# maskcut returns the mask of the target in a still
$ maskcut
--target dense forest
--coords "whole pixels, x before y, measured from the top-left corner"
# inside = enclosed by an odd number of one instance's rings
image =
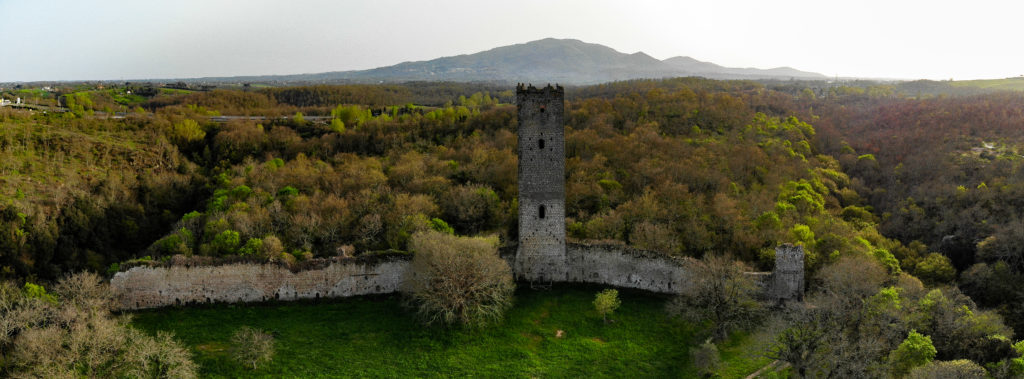
[[[844,342],[884,339],[884,350],[851,350],[845,359],[879,361],[915,330],[931,334],[942,360],[969,359],[1004,374],[1024,345],[1011,347],[1012,330],[1024,330],[1024,291],[1013,285],[1024,278],[1024,94],[1014,92],[951,91],[947,95],[924,83],[847,85],[815,83],[728,81],[681,78],[619,82],[568,89],[566,107],[567,229],[571,239],[612,240],[669,255],[699,258],[726,253],[764,271],[771,269],[775,245],[789,242],[805,246],[808,277],[822,288],[846,286],[814,297],[827,317],[813,312],[790,316],[809,326],[863,325]],[[484,84],[416,83],[405,85],[352,85],[197,91],[137,87],[79,88],[40,103],[66,105],[67,113],[0,108],[0,276],[52,281],[73,270],[114,271],[125,261],[168,261],[173,255],[225,257],[292,264],[310,258],[408,252],[411,235],[427,229],[497,237],[506,246],[516,241],[516,111],[511,90]],[[869,267],[860,273],[868,288],[849,283],[852,267]],[[836,367],[829,373],[871,372],[869,368]],[[837,319],[839,313],[870,315],[854,319]]]

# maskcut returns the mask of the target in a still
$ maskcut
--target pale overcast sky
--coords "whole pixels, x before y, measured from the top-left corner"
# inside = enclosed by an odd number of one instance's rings
[[[627,54],[642,51],[658,59],[682,55],[727,66],[767,68],[787,66],[832,76],[947,79],[1005,78],[1024,74],[1023,21],[1024,1],[785,0],[629,1],[418,1],[188,0],[162,1],[0,0],[0,81],[131,79],[310,73],[362,69],[475,52],[549,37],[577,39],[605,45]]]

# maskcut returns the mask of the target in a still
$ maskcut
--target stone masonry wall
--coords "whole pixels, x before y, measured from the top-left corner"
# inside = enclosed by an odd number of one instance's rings
[[[220,302],[232,303],[277,300],[315,299],[322,297],[340,297],[397,292],[409,265],[409,260],[394,259],[380,262],[334,262],[324,268],[302,271],[294,273],[282,266],[271,264],[240,263],[215,266],[136,267],[114,275],[111,284],[117,306],[122,309],[138,309],[199,303]]]
[[[568,282],[603,284],[617,287],[639,289],[653,292],[670,294],[677,293],[684,288],[689,276],[687,266],[689,259],[677,259],[617,244],[568,244],[567,249],[567,262]]]
[[[272,264],[239,263],[216,266],[137,267],[116,274],[110,283],[119,309],[138,309],[212,302],[226,303],[347,297],[360,295],[399,292],[410,262],[405,259],[393,258],[376,262],[334,262],[325,267],[293,273],[286,268]],[[644,290],[657,293],[674,294],[686,290],[689,277],[688,265],[694,260],[688,258],[678,259],[617,244],[567,244],[566,258],[557,270],[564,272],[567,278],[556,282],[588,283]],[[777,248],[777,259],[785,261],[777,264],[776,273],[748,273],[764,286],[771,300],[800,299],[803,291],[802,248],[784,245]],[[509,262],[515,257],[507,256]]]

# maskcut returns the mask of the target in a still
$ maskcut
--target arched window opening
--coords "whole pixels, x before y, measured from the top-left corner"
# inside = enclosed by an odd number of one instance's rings
[[[544,149],[545,143],[544,139],[539,139],[538,141],[538,145],[539,149]]]
[[[544,105],[541,105],[539,109],[540,112],[543,113],[545,112],[546,108]]]
[[[544,205],[540,205],[538,211],[539,217],[540,219],[544,219],[545,218],[546,208]]]

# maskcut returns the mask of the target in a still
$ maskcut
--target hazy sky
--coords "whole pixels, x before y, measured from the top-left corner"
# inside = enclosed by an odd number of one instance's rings
[[[948,79],[1003,78],[1024,74],[1023,22],[1024,1],[912,1],[890,0],[831,1],[827,0],[587,1],[420,1],[186,0],[164,1],[0,0],[0,81],[167,78],[306,73],[362,69],[474,52],[548,37],[577,39],[605,45],[625,53],[641,51],[659,59],[682,55],[727,66],[767,68],[785,66],[836,76]]]

